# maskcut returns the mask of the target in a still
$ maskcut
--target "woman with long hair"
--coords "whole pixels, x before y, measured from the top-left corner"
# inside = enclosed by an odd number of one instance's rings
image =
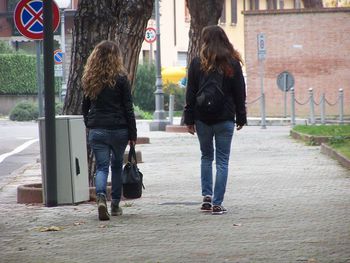
[[[98,209],[98,216],[100,220],[108,220],[110,219],[106,202],[107,189],[107,181],[110,162],[111,164],[112,177],[111,206],[111,216],[122,215],[122,210],[119,204],[121,198],[122,182],[122,169],[124,152],[128,143],[135,145],[137,138],[137,131],[130,86],[123,64],[120,50],[116,42],[106,40],[98,44],[94,49],[90,55],[85,66],[82,79],[82,85],[84,93],[84,97],[82,105],[82,110],[86,127],[89,128],[88,140],[94,154],[96,161],[96,174],[95,178],[96,194],[96,198]]]
[[[231,145],[235,123],[238,131],[247,123],[245,102],[246,98],[245,83],[242,71],[241,64],[243,64],[240,54],[236,51],[222,28],[218,26],[214,25],[203,28],[202,33],[202,43],[199,57],[195,57],[191,62],[188,71],[188,83],[186,93],[186,103],[184,111],[184,122],[187,126],[188,132],[192,134],[196,132],[199,140],[201,153],[201,184],[203,200],[201,211],[208,211],[213,214],[218,215],[226,213],[227,209],[222,206],[226,189],[228,173],[228,167]],[[214,144],[213,140],[215,140],[215,150],[216,172],[215,182],[213,190],[213,178],[212,165],[214,158]]]

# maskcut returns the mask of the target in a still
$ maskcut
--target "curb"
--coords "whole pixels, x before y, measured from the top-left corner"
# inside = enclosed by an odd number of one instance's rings
[[[299,133],[292,130],[290,132],[291,137],[297,140],[301,140],[309,144],[310,145],[318,146],[322,144],[323,143],[327,143],[331,137],[323,136],[316,136],[300,133]]]
[[[336,159],[341,165],[350,170],[350,160],[346,157],[340,153],[336,151],[326,144],[324,143],[322,143],[321,146],[321,153],[325,154],[330,157]]]

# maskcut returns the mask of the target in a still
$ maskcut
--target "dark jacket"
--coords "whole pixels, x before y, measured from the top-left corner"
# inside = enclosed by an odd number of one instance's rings
[[[211,115],[199,111],[196,107],[196,95],[198,91],[200,81],[206,73],[201,70],[200,65],[200,59],[195,56],[190,65],[188,71],[188,82],[186,94],[186,103],[184,111],[184,123],[188,125],[193,125],[195,120],[200,120],[208,124],[212,124],[228,120],[234,121],[239,125],[243,125],[247,123],[245,102],[246,98],[245,83],[240,63],[232,58],[232,64],[234,72],[233,77],[224,77],[223,79],[222,88],[225,95],[224,108],[222,112]]]
[[[118,76],[115,87],[106,87],[98,94],[97,99],[91,101],[88,97],[84,96],[82,106],[82,110],[86,127],[91,128],[112,129],[127,128],[129,133],[129,140],[137,140],[137,131],[132,99],[129,81],[126,76]]]

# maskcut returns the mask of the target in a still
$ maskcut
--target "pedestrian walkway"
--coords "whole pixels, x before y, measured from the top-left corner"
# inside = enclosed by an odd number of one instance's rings
[[[142,153],[143,163],[139,165],[144,175],[145,189],[143,199],[123,202],[124,215],[105,222],[98,221],[95,203],[87,203],[75,206],[61,206],[49,208],[43,206],[16,204],[16,185],[29,181],[40,180],[39,164],[30,165],[0,190],[0,262],[61,263],[116,262],[235,262],[239,263],[254,262],[337,262],[350,262],[350,172],[331,159],[320,153],[317,146],[306,146],[289,138],[289,126],[275,126],[264,129],[249,126],[235,133],[232,149],[228,184],[224,204],[229,211],[227,215],[217,216],[201,213],[199,209],[201,200],[199,172],[200,154],[196,135],[159,132],[149,132],[145,127],[146,123],[139,123],[139,136],[150,137],[151,143],[136,146]],[[55,225],[59,231],[39,231]]]

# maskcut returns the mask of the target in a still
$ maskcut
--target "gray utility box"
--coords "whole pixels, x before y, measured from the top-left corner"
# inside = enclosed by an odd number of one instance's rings
[[[90,200],[89,199],[89,189],[88,170],[87,157],[86,136],[85,127],[82,116],[76,115],[63,115],[61,116],[56,116],[56,144],[57,166],[57,198],[58,204],[73,204]],[[46,158],[45,155],[45,119],[40,117],[39,122],[40,141],[41,155],[41,160],[43,195],[43,199],[45,204],[46,186],[46,181],[47,175],[45,175]]]

